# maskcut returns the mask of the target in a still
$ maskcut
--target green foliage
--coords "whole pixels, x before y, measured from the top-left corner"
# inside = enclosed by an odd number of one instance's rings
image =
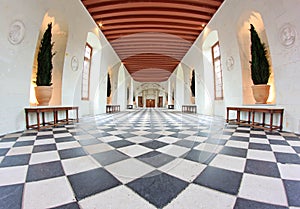
[[[52,71],[53,67],[52,63],[52,59],[55,54],[56,53],[52,53],[52,50],[54,43],[51,42],[52,34],[51,32],[52,28],[52,23],[49,23],[47,28],[43,36],[39,49],[37,61],[38,63],[36,81],[36,85],[39,86],[50,86],[53,84],[51,83],[52,77]]]
[[[107,82],[107,97],[109,97],[111,93],[111,85],[110,76],[108,73]]]
[[[260,84],[267,84],[269,79],[270,73],[270,67],[267,56],[267,51],[264,43],[262,43],[253,25],[251,24],[250,23],[251,29],[250,27],[251,39],[251,53],[252,61],[250,61],[251,67],[251,74],[252,80],[255,85]]]
[[[191,86],[190,86],[193,98],[195,95],[195,70],[193,70],[192,73]]]

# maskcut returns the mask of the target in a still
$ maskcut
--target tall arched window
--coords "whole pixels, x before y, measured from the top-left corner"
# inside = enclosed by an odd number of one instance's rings
[[[212,46],[212,56],[214,72],[214,90],[215,100],[222,100],[223,98],[223,81],[222,76],[221,59],[220,50],[219,41]]]
[[[90,71],[92,55],[92,47],[87,43],[85,48],[84,61],[84,66],[82,74],[82,81],[81,98],[83,100],[89,100],[89,96],[90,78]]]

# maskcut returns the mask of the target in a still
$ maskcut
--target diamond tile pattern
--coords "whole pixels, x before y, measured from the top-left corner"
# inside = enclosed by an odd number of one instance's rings
[[[136,203],[141,208],[300,208],[300,139],[298,134],[283,132],[270,132],[245,126],[225,125],[223,119],[195,114],[184,114],[173,110],[157,109],[137,109],[111,114],[103,114],[92,117],[81,118],[79,123],[49,128],[40,131],[30,130],[0,136],[0,208],[99,208],[104,207],[103,202],[117,208],[127,207],[134,208]]]

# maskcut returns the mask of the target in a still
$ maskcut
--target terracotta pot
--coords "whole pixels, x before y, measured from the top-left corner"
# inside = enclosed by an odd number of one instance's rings
[[[53,87],[51,86],[38,86],[36,87],[35,88],[35,92],[36,98],[38,102],[38,106],[48,106],[52,95],[52,91]]]
[[[253,85],[252,88],[253,95],[256,102],[256,104],[266,104],[269,96],[270,85],[262,84],[258,85]]]

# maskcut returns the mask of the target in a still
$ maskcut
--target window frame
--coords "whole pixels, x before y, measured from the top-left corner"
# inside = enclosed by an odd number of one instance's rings
[[[218,40],[211,48],[212,56],[213,69],[214,75],[214,96],[215,100],[222,100],[224,99],[223,86],[223,73],[221,63],[221,58],[220,45]],[[220,84],[221,91],[221,95],[217,95],[217,87],[216,74],[219,72],[216,72],[216,66],[215,64],[218,60],[220,63],[220,72],[219,70],[220,76],[220,83],[219,81],[218,86],[218,88]],[[214,49],[217,45],[219,48],[219,56],[215,57],[214,50]]]
[[[92,57],[93,49],[91,45],[87,43],[86,42],[84,53],[84,59],[82,75],[81,90],[81,100],[85,100],[87,101],[89,100],[90,88],[90,72],[92,61]],[[89,74],[86,76],[88,77],[87,82],[87,96],[84,96],[84,80],[85,74]],[[91,51],[90,52],[90,56],[88,57],[87,58],[85,54],[87,46]],[[85,62],[87,62],[89,63],[89,67],[86,71],[85,66]]]

